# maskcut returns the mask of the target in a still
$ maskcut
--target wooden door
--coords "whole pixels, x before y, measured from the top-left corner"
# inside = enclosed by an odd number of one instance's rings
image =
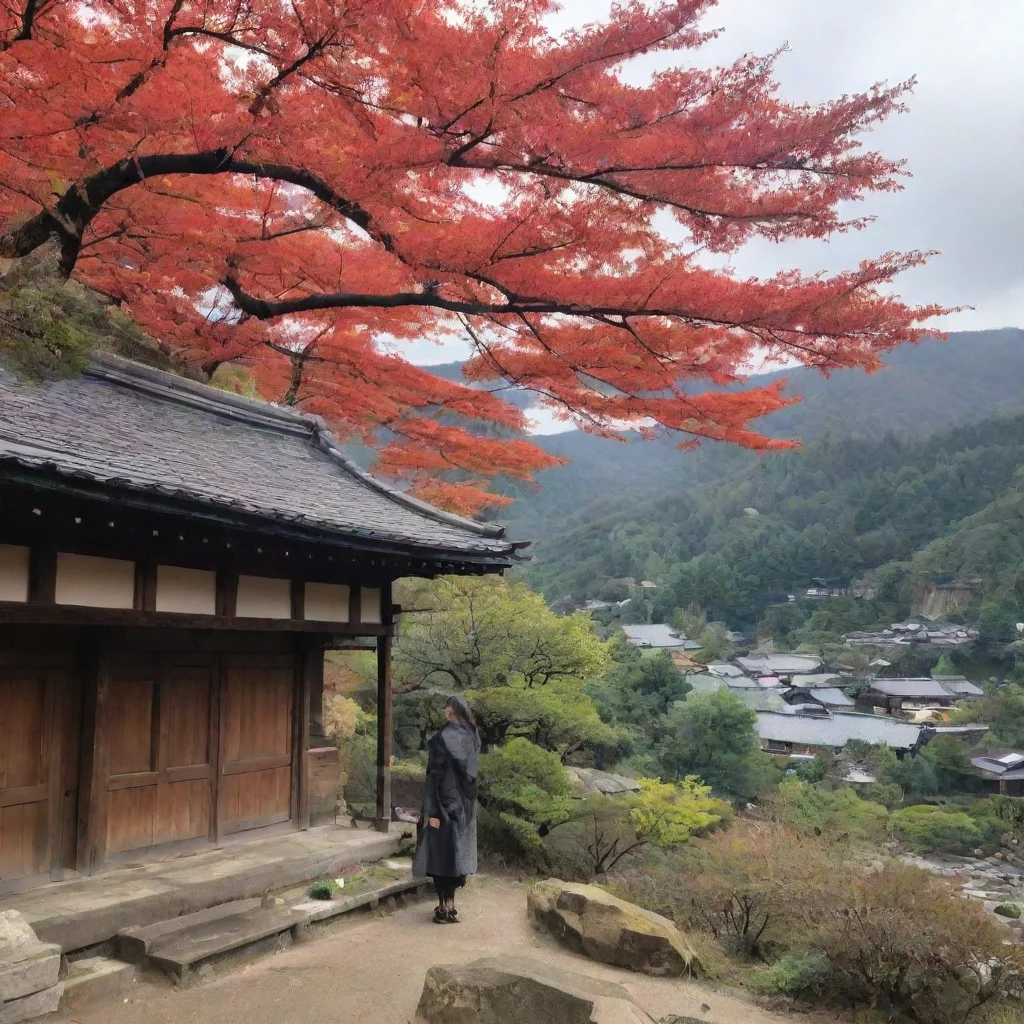
[[[288,821],[293,818],[292,786],[293,774],[294,726],[293,717],[295,679],[293,659],[265,655],[256,660],[228,656],[224,668],[220,744],[222,767],[218,797],[221,835]]]
[[[61,742],[55,731],[57,678],[53,672],[42,668],[3,666],[0,670],[0,886],[7,887],[14,881],[45,880],[59,873],[61,840],[60,825],[63,811],[61,781]]]
[[[106,851],[109,855],[209,836],[211,823],[212,741],[213,665],[180,664],[155,657],[123,659],[112,673],[108,705],[109,725],[109,767]]]

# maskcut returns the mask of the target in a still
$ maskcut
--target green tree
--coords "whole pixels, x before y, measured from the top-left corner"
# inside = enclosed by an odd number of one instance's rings
[[[674,666],[669,651],[642,652],[627,642],[617,640],[612,643],[613,662],[609,672],[588,684],[586,692],[592,696],[605,719],[609,722],[643,728],[649,733],[653,722],[660,716],[666,714],[675,702],[684,699],[691,689],[684,674]]]
[[[948,651],[943,651],[937,663],[931,670],[931,674],[933,677],[958,675],[957,671]]]
[[[729,806],[711,796],[711,788],[692,776],[674,784],[655,779],[639,778],[640,791],[626,796],[595,795],[578,802],[564,824],[572,834],[570,848],[578,860],[582,857],[591,873],[599,876],[615,869],[624,860],[651,846],[667,850],[685,843],[694,835],[702,834],[729,818]]]
[[[961,793],[975,789],[975,777],[967,748],[964,743],[949,735],[937,735],[925,746],[915,760],[923,760],[929,764],[935,777],[936,791],[943,794]]]
[[[747,799],[754,797],[774,784],[778,777],[770,759],[761,753],[756,729],[756,715],[741,698],[725,689],[692,696],[667,715],[660,726],[661,734],[660,760],[668,777],[681,778],[698,775],[720,795]]]
[[[521,736],[564,757],[587,742],[603,748],[616,746],[618,735],[602,722],[592,699],[584,693],[584,684],[593,676],[602,674],[611,663],[610,645],[596,637],[591,619],[582,613],[559,617],[521,579],[447,577],[407,584],[400,595],[404,613],[395,650],[396,724],[401,743],[418,742],[421,749],[438,720],[438,696],[453,691],[464,692],[477,716],[485,751],[511,737]]]
[[[395,648],[393,673],[396,687],[403,690],[425,688],[464,690],[510,685],[533,688],[559,680],[580,683],[604,670],[610,660],[607,646],[594,634],[591,619],[583,612],[561,617],[550,610],[541,595],[534,592],[520,579],[496,577],[442,577],[436,580],[408,582],[399,595],[404,611]]]
[[[1024,747],[1024,686],[1014,683],[997,689],[988,689],[984,698],[962,705],[951,717],[955,723],[970,723],[983,722],[991,726],[987,739],[993,744],[1019,748]]]

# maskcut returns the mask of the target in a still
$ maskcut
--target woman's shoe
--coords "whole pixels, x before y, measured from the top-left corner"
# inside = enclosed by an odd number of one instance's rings
[[[448,912],[439,906],[434,911],[433,918],[433,922],[437,924],[444,924],[449,923],[449,916]]]
[[[448,910],[446,914],[446,919],[448,923],[459,923],[459,918],[457,909],[453,908]]]

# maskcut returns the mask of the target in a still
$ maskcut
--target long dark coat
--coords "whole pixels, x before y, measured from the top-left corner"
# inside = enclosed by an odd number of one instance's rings
[[[456,878],[475,873],[477,869],[477,790],[479,739],[473,731],[461,725],[448,723],[428,742],[428,764],[419,838],[413,866],[416,877],[436,876]],[[441,819],[441,828],[431,828],[428,822],[431,817]]]

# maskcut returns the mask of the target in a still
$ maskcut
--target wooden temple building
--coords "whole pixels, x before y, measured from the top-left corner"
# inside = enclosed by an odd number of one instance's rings
[[[0,893],[170,850],[219,844],[227,836],[296,829],[333,817],[338,785],[337,752],[322,735],[323,652],[346,645],[377,650],[379,738],[376,825],[386,831],[390,818],[392,583],[400,577],[492,573],[515,561],[515,546],[500,529],[449,515],[387,487],[351,463],[319,419],[233,395],[113,357],[102,357],[77,379],[30,384],[0,370]]]

